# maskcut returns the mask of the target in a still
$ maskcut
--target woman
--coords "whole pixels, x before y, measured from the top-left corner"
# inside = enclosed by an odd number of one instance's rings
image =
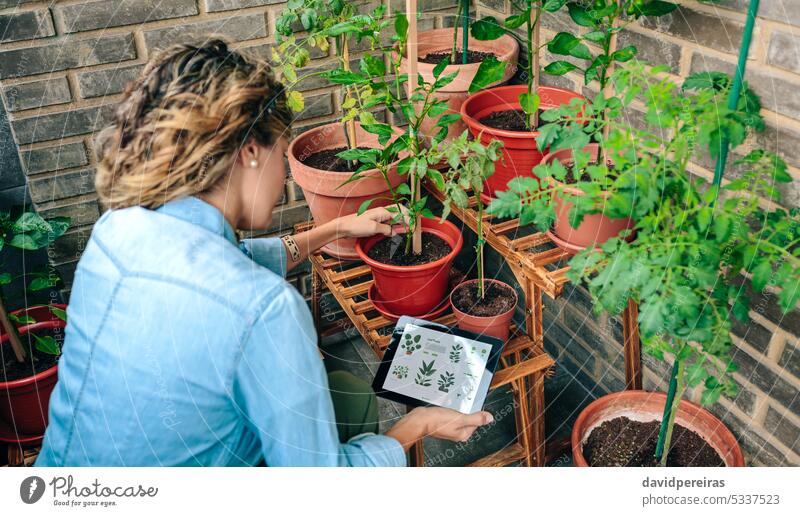
[[[286,172],[284,162],[290,118],[281,87],[272,79],[266,66],[215,40],[198,47],[182,45],[169,50],[151,63],[128,89],[111,126],[101,135],[96,186],[100,199],[109,210],[97,222],[75,274],[58,382],[50,403],[49,424],[37,465],[317,465],[360,466],[405,465],[405,450],[424,436],[465,441],[478,426],[492,422],[488,412],[467,415],[432,407],[414,409],[383,435],[374,435],[378,428],[375,396],[365,383],[341,372],[326,376],[309,310],[301,295],[283,277],[311,252],[341,236],[391,235],[390,214],[381,208],[337,220],[290,238],[237,240],[235,230],[268,229],[272,211],[282,196]]]

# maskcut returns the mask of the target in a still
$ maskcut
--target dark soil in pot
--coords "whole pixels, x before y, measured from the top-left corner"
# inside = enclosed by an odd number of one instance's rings
[[[2,371],[0,371],[0,381],[6,382],[30,377],[42,372],[56,365],[58,361],[58,356],[42,352],[36,349],[35,345],[35,341],[29,333],[21,336],[23,344],[26,348],[27,356],[25,363],[18,362],[11,347],[7,342],[0,346],[0,362],[2,362]],[[35,332],[39,337],[52,336],[60,346],[63,341],[64,336],[63,329],[58,330],[42,330]]]
[[[516,297],[513,291],[510,287],[496,283],[486,282],[484,297],[481,299],[478,294],[478,288],[477,283],[464,284],[458,287],[452,296],[452,301],[457,309],[469,315],[480,317],[492,317],[505,313],[515,307],[516,303]]]
[[[654,456],[660,427],[660,421],[641,422],[631,420],[626,417],[616,417],[601,424],[592,431],[583,447],[583,454],[590,466],[599,467],[625,467],[657,466]],[[673,432],[671,450],[667,459],[667,466],[678,467],[722,467],[726,464],[716,451],[698,434],[676,423]]]
[[[422,232],[422,253],[418,255],[412,253],[404,254],[405,244],[405,237],[403,233],[381,240],[370,248],[367,254],[372,259],[382,263],[399,266],[410,266],[421,265],[438,260],[446,256],[452,251],[452,247],[442,238],[432,233]]]
[[[340,147],[338,148],[321,150],[313,153],[300,159],[303,164],[316,169],[337,172],[345,172],[349,173],[355,170],[358,166],[353,166],[351,162],[338,157],[337,154],[349,149],[346,147]],[[358,147],[359,150],[368,150],[370,147]]]
[[[530,132],[526,125],[526,115],[524,111],[520,109],[513,109],[493,112],[487,116],[479,119],[479,123],[492,128],[511,131]],[[539,123],[537,127],[543,123],[539,117]],[[539,116],[544,111],[540,109]]]
[[[495,53],[472,50],[467,50],[467,64],[478,63],[483,61],[491,57],[497,57]],[[450,58],[452,52],[446,51],[441,51],[437,52],[432,52],[418,60],[421,62],[431,64],[437,64],[446,58]],[[463,53],[461,50],[457,50],[455,59],[450,59],[450,64],[453,65],[463,64]]]

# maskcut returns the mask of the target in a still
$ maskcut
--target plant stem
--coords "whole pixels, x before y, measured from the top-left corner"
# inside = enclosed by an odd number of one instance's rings
[[[484,243],[483,236],[483,223],[482,225],[484,207],[481,199],[479,193],[476,193],[475,196],[477,200],[478,215],[477,224],[477,235],[476,254],[478,274],[478,294],[481,300],[483,299],[485,294],[485,280],[483,252]]]
[[[8,317],[8,313],[5,307],[4,301],[0,293],[0,324],[9,337],[9,341],[17,361],[24,364],[26,357],[26,353],[19,334],[15,326]]]
[[[655,458],[659,461],[662,466],[666,465],[672,435],[679,403],[685,389],[684,380],[684,370],[685,364],[684,360],[676,358],[672,369],[669,387],[655,452]]]
[[[456,14],[453,26],[453,41],[452,46],[451,57],[450,62],[455,64],[456,60],[457,52],[457,46],[458,24],[458,20],[461,16],[463,6],[462,2],[458,2]]]
[[[468,48],[469,20],[469,0],[462,0],[463,7],[461,9],[462,13],[462,64],[467,64],[468,62],[467,56]]]
[[[356,149],[358,145],[356,132],[355,119],[351,119],[346,122],[346,132],[348,147],[351,149]],[[342,37],[341,50],[341,60],[343,68],[347,73],[351,71],[349,60],[349,47],[347,37],[343,33]],[[345,90],[345,97],[349,99],[352,95],[350,87],[346,85]],[[350,165],[355,165],[356,161],[352,161]]]

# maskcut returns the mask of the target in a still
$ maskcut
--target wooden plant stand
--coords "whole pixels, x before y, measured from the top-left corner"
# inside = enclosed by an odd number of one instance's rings
[[[562,294],[564,286],[567,281],[566,274],[569,269],[563,262],[571,256],[557,247],[546,233],[536,232],[518,237],[519,219],[511,219],[495,222],[491,215],[484,214],[482,227],[485,241],[504,258],[525,293],[526,309],[526,328],[529,338],[539,346],[543,346],[543,292],[554,300]],[[626,389],[642,390],[641,348],[638,326],[638,307],[634,302],[630,302],[623,312],[623,324],[625,373]],[[465,210],[451,205],[452,213],[477,234],[478,211],[474,209],[476,204],[474,196],[470,195],[470,204]],[[427,190],[441,203],[445,200],[443,193],[426,183]]]
[[[554,364],[553,360],[543,349],[540,343],[534,342],[526,333],[513,337],[506,345],[501,355],[500,365],[492,380],[490,391],[509,384],[514,397],[517,437],[516,442],[471,464],[471,466],[503,466],[517,462],[533,466],[545,465],[544,392],[544,379]],[[322,334],[320,303],[323,289],[329,290],[347,315],[350,321],[377,356],[382,358],[395,324],[378,313],[367,297],[367,293],[373,282],[370,269],[361,262],[346,262],[317,253],[309,257],[312,267],[312,310],[317,331]],[[425,462],[421,442],[413,448],[411,455],[412,465],[422,466]],[[455,319],[452,314],[445,314],[433,321],[447,325],[455,325]],[[296,232],[310,229],[311,223],[296,225]]]

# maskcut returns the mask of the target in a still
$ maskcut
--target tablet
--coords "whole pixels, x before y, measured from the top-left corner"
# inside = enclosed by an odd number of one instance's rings
[[[482,409],[493,375],[497,367],[504,342],[494,337],[486,336],[403,315],[398,321],[373,383],[373,388],[378,396],[412,406],[433,405],[453,409],[466,414],[477,412]]]

